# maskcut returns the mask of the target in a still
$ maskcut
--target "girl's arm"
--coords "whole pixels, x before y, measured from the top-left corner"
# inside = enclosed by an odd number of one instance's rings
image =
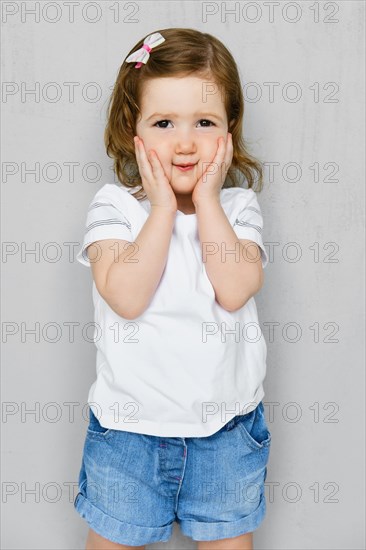
[[[239,239],[235,233],[219,201],[215,200],[210,201],[206,200],[200,204],[196,204],[198,230],[202,248],[202,255],[207,274],[214,288],[217,302],[225,309],[229,311],[234,311],[244,306],[247,301],[259,291],[263,284],[263,273],[260,250],[251,244]]]
[[[124,250],[119,249],[116,255],[116,246],[111,246],[111,240],[98,241],[98,245],[101,250],[101,257],[97,262],[91,263],[94,278],[98,291],[111,308],[119,315],[127,319],[133,319],[141,315],[148,306],[154,294],[162,276],[166,264],[176,213],[167,208],[158,206],[152,206],[149,216],[134,242]]]

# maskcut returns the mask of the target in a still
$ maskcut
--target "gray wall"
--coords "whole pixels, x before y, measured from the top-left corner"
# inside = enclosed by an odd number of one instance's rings
[[[84,336],[85,325],[92,321],[91,272],[73,259],[83,236],[87,204],[104,183],[113,181],[112,162],[105,154],[103,142],[106,103],[120,65],[132,45],[148,32],[172,26],[193,27],[218,36],[234,54],[246,87],[245,135],[257,158],[275,164],[273,174],[267,166],[265,190],[258,196],[264,218],[264,240],[272,259],[265,272],[265,286],[255,299],[268,347],[265,407],[273,440],[266,484],[267,516],[254,538],[256,548],[281,549],[363,549],[364,490],[364,243],[364,1],[282,3],[275,7],[273,21],[266,3],[254,2],[246,14],[245,3],[143,2],[119,3],[120,15],[110,9],[114,3],[99,2],[100,20],[94,23],[95,9],[82,2],[76,7],[72,23],[65,3],[38,3],[38,9],[50,5],[38,18],[23,11],[36,7],[34,2],[4,3],[3,13],[2,186],[3,241],[7,244],[2,266],[3,280],[2,318],[3,322],[2,421],[3,549],[84,549],[87,526],[72,508],[87,423],[81,413],[95,375],[95,348]],[[195,544],[180,533],[177,524],[170,542],[150,547],[195,548]],[[70,82],[76,83],[73,100],[69,98]],[[74,338],[69,334],[68,323],[76,323]],[[236,15],[224,12],[236,6]],[[67,163],[76,163],[73,175]],[[69,257],[69,242],[76,245]],[[5,18],[5,10],[18,10]],[[24,92],[36,88],[36,96]],[[206,18],[204,9],[213,10]]]

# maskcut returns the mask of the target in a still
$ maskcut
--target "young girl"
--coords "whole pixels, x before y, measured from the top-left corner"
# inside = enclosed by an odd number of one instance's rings
[[[98,375],[88,394],[89,416],[75,508],[90,526],[86,549],[144,548],[146,544],[169,540],[176,520],[183,534],[198,542],[198,550],[252,549],[252,533],[263,521],[266,509],[264,489],[271,438],[265,418],[263,400],[267,347],[258,322],[254,295],[263,287],[263,269],[269,261],[262,240],[262,216],[253,187],[255,173],[259,174],[259,188],[262,182],[261,165],[246,152],[242,137],[243,99],[238,71],[232,55],[217,38],[193,29],[171,28],[155,32],[138,43],[123,62],[111,97],[105,137],[107,154],[114,159],[114,169],[121,185],[106,183],[95,195],[88,209],[85,237],[77,259],[92,269]],[[241,187],[238,172],[245,177],[249,188]]]

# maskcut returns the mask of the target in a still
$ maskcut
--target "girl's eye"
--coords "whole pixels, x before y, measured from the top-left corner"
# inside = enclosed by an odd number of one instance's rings
[[[170,122],[167,120],[162,120],[157,122],[153,125],[156,126],[160,124],[166,122]],[[160,126],[157,127],[161,128]],[[162,127],[165,128],[165,127],[166,126]]]
[[[207,122],[212,125],[215,125],[213,122],[207,119],[201,119],[206,122]],[[205,126],[203,127],[207,127],[209,126]]]
[[[162,120],[155,123],[154,126],[156,126],[162,123],[169,122],[171,121],[164,119],[166,120]],[[215,124],[211,121],[207,119],[201,119],[200,122],[205,121],[203,122],[207,122],[211,125],[213,125]],[[204,125],[203,127],[210,127],[205,125]],[[166,128],[166,126],[163,126],[163,128]],[[157,126],[160,128],[161,128],[161,126]]]

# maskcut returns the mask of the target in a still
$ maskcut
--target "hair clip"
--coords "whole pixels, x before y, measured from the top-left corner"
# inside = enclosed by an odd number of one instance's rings
[[[137,50],[127,57],[126,61],[127,63],[136,61],[138,62],[135,66],[135,68],[140,68],[144,62],[145,65],[150,57],[150,53],[153,48],[159,45],[165,41],[165,38],[159,33],[154,33],[145,38],[145,39],[142,47]]]

